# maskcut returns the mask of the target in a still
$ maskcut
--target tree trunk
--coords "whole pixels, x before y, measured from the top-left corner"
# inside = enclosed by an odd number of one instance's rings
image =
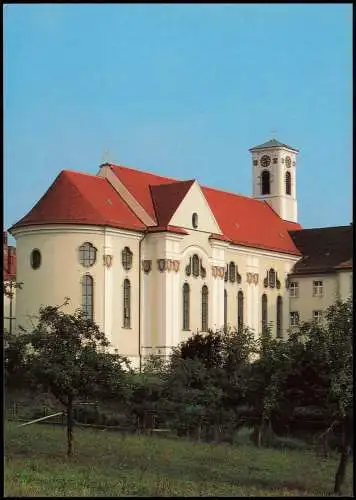
[[[67,409],[67,457],[71,457],[73,452],[72,447],[73,435],[72,431],[73,421],[73,409],[72,402],[71,398],[68,402]]]
[[[345,479],[346,471],[347,466],[351,452],[351,432],[350,423],[347,419],[343,424],[342,435],[342,446],[339,464],[335,477],[334,492],[336,494],[341,494],[341,489],[343,485]]]
[[[347,464],[349,459],[350,453],[350,447],[351,446],[347,445],[342,447],[342,450],[339,464],[335,478],[334,493],[337,494],[341,494],[341,489],[345,479]]]
[[[265,429],[265,420],[264,415],[262,415],[260,423],[258,427],[256,439],[256,443],[257,447],[261,447],[263,443],[262,442]]]

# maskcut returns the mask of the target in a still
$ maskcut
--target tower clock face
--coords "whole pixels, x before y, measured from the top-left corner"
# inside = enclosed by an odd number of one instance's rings
[[[291,159],[288,155],[285,159],[285,163],[288,168],[291,166]]]
[[[268,167],[270,165],[271,161],[270,157],[268,155],[264,155],[264,157],[263,155],[260,161],[261,166],[264,167]]]

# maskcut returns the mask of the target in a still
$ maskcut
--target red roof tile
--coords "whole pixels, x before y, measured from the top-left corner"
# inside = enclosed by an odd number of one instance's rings
[[[270,207],[266,202],[206,187],[201,188],[219,225],[225,237],[234,243],[240,245],[278,251],[291,254],[300,255],[291,238],[288,233],[289,223],[280,218]],[[293,224],[295,230],[300,224]]]
[[[255,200],[251,198],[206,187],[201,187],[205,196],[225,238],[237,244],[252,247],[273,250],[296,255],[301,255],[287,231],[301,229],[299,224],[288,222],[281,219],[266,202]],[[177,207],[170,198],[170,189],[183,189],[178,187],[190,181],[180,181],[121,166],[111,165],[112,170],[126,187],[151,216],[155,218],[154,204],[151,193],[160,193],[155,197],[159,199],[159,218],[165,209],[170,215]],[[151,186],[162,186],[158,189],[150,187]],[[181,201],[177,195],[177,200]]]
[[[110,165],[113,172],[153,219],[156,220],[156,217],[154,205],[151,194],[150,186],[155,186],[165,184],[170,184],[177,181],[175,179],[164,177],[147,172],[140,171],[131,168],[114,165]]]
[[[44,195],[28,214],[15,224],[10,230],[23,226],[35,224],[57,223],[75,224],[106,225],[113,227],[141,230],[145,227],[105,178],[92,175],[69,171],[62,171]]]
[[[179,181],[169,184],[165,184],[150,186],[151,194],[156,216],[156,219],[159,225],[167,225],[190,188],[194,182],[194,180],[190,180],[188,181]]]
[[[45,194],[32,210],[12,228],[33,224],[62,223],[104,225],[135,230],[145,230],[146,226],[141,222],[105,178],[71,171],[63,171]],[[287,230],[300,230],[300,225],[282,220],[266,202],[206,187],[201,188],[223,234],[219,238],[240,245],[277,251],[296,255],[300,254]],[[166,226],[194,181],[179,181],[154,174],[120,166],[110,165],[113,172],[151,217],[158,222],[156,227],[149,228],[149,232],[164,231],[186,233],[183,229]]]

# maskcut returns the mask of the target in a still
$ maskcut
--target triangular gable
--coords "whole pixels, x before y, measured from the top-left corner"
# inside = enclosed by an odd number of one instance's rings
[[[170,184],[176,181],[175,179],[160,176],[155,174],[117,165],[110,165],[111,170],[118,178],[137,201],[144,209],[151,218],[155,219],[155,212],[150,187],[155,185]]]
[[[196,213],[198,224],[197,230],[211,233],[222,234],[222,232],[208,203],[197,181],[194,181],[171,218],[168,223],[173,226],[183,227],[184,228],[193,229],[193,214]]]
[[[194,180],[187,181],[179,181],[169,184],[150,186],[151,194],[157,222],[159,226],[166,226],[169,222],[180,204],[194,182]]]

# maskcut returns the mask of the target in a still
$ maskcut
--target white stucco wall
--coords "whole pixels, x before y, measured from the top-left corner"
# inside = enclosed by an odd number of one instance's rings
[[[65,310],[71,313],[81,305],[81,279],[86,273],[94,278],[94,320],[105,333],[115,349],[131,358],[138,356],[138,274],[139,264],[138,257],[139,241],[142,236],[138,233],[121,231],[105,228],[89,226],[76,226],[48,226],[24,228],[13,232],[17,242],[17,280],[23,282],[23,289],[17,291],[16,324],[31,328],[29,316],[37,313],[41,305],[58,305],[63,303],[65,297],[70,297],[70,303]],[[123,282],[126,277],[131,281],[131,329],[123,329]],[[89,242],[97,248],[97,259],[93,266],[85,268],[80,264],[78,249],[84,242]],[[133,265],[131,270],[125,272],[121,260],[121,252],[126,245],[133,253]],[[30,264],[30,255],[34,248],[40,250],[42,259],[40,269],[33,270]],[[107,268],[103,263],[103,254],[113,255],[112,267]]]
[[[94,319],[120,354],[126,355],[138,368],[140,349],[143,356],[152,353],[168,354],[171,348],[197,331],[202,331],[202,309],[201,292],[204,285],[208,286],[208,326],[214,330],[224,326],[224,288],[228,293],[227,324],[233,328],[237,328],[237,294],[241,290],[244,296],[244,324],[255,331],[256,335],[261,334],[261,299],[265,292],[268,302],[268,322],[272,322],[272,334],[276,336],[276,305],[278,295],[283,297],[283,336],[288,335],[290,311],[299,311],[301,321],[310,320],[313,310],[322,310],[334,303],[337,297],[346,298],[350,292],[351,272],[341,271],[332,275],[300,276],[293,278],[299,282],[299,298],[290,298],[286,285],[286,279],[298,257],[280,253],[240,246],[234,246],[222,241],[210,239],[211,231],[189,229],[187,235],[164,232],[146,234],[141,246],[141,260],[139,254],[142,233],[88,226],[48,226],[23,228],[13,232],[17,242],[17,281],[23,282],[23,290],[17,290],[16,311],[16,323],[29,328],[31,324],[27,316],[37,313],[40,305],[60,305],[67,295],[72,300],[66,310],[70,313],[81,304],[81,279],[86,272],[94,278]],[[91,242],[97,249],[97,261],[91,268],[85,268],[79,263],[78,247],[85,242]],[[225,268],[231,261],[235,263],[241,276],[241,283],[224,282],[224,277],[213,276],[213,266]],[[127,277],[131,284],[131,328],[123,328],[123,282]],[[206,277],[186,276],[186,267],[195,253],[199,256],[206,271]],[[190,287],[190,331],[183,330],[183,285],[187,282]],[[281,285],[280,289],[264,287],[263,281],[269,268],[275,269]],[[127,245],[133,254],[133,266],[128,272],[122,267],[121,252]],[[30,255],[34,248],[39,249],[43,258],[39,269],[33,270],[30,265]],[[322,280],[324,285],[324,297],[312,297],[312,280]],[[113,256],[112,267],[106,267],[102,261],[105,253]],[[258,276],[258,283],[248,283],[248,272]],[[150,272],[143,272],[142,261],[150,261]],[[163,262],[165,269],[159,270],[159,261]],[[141,280],[141,303],[139,291],[139,280]],[[190,215],[191,207],[187,206],[186,214]]]
[[[252,163],[257,160],[257,165],[252,164],[253,178],[253,197],[259,199],[267,201],[272,208],[279,214],[282,219],[295,222],[298,222],[297,196],[296,185],[297,178],[296,173],[296,160],[297,152],[284,148],[267,148],[258,150],[252,152]],[[261,195],[261,174],[264,169],[270,172],[270,185],[271,189],[269,195]],[[288,170],[291,175],[291,195],[286,195],[285,190],[285,175]],[[260,159],[265,155],[269,156],[271,160],[270,165],[265,168],[261,166]],[[291,158],[291,166],[287,168],[284,160],[287,155]],[[277,158],[278,162],[273,164],[273,158]]]
[[[198,216],[198,224],[197,231],[193,231],[195,235],[199,230],[210,234],[211,233],[221,234],[221,230],[199,185],[196,180],[192,185],[171,219],[169,223],[171,225],[193,230],[192,221],[192,216],[195,212]]]

